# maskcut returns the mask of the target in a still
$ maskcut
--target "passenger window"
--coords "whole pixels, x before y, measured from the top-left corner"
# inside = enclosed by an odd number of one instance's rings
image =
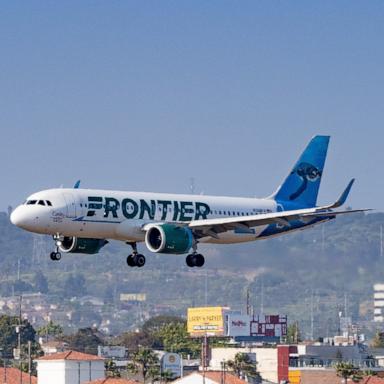
[[[88,217],[93,216],[95,215],[95,211],[88,211],[87,215]]]

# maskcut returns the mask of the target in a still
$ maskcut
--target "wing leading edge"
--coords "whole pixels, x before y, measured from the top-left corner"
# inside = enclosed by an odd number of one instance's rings
[[[330,219],[335,217],[338,215],[369,211],[371,209],[361,209],[337,211],[333,211],[332,208],[337,208],[344,204],[354,182],[354,179],[352,179],[337,201],[333,204],[319,207],[309,208],[262,214],[241,217],[219,218],[193,221],[188,224],[190,229],[196,231],[200,231],[208,235],[214,236],[216,234],[230,230],[239,229],[246,229],[254,227],[272,224],[281,224],[285,225],[294,220],[302,221],[303,223],[307,223],[314,219],[321,217],[325,219]]]

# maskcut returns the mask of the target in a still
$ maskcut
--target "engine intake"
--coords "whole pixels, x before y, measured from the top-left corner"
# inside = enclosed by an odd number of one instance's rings
[[[147,247],[151,252],[173,254],[183,254],[188,252],[192,246],[193,240],[193,236],[192,231],[188,228],[170,224],[160,224],[152,226],[146,233],[145,242]]]
[[[78,237],[65,237],[59,246],[60,251],[67,253],[97,254],[100,249],[108,243],[108,241],[103,239],[78,238]]]

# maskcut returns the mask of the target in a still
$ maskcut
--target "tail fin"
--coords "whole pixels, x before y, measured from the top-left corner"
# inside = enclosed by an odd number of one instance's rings
[[[303,152],[292,170],[285,180],[272,197],[277,201],[294,203],[302,207],[314,207],[316,204],[319,188],[323,172],[330,136],[314,136]]]

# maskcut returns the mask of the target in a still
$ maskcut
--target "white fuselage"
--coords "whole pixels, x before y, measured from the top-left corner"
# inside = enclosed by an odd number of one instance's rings
[[[143,241],[145,236],[144,226],[151,223],[174,223],[185,225],[192,221],[206,219],[246,216],[277,212],[277,202],[271,199],[242,198],[211,196],[117,191],[85,189],[51,189],[36,193],[28,197],[27,201],[15,209],[11,216],[11,222],[31,232],[54,235],[73,236],[84,238],[114,239],[124,241]],[[260,236],[267,226],[262,225],[248,230],[232,230],[221,233],[214,237],[209,236],[202,238],[200,242],[225,243],[232,243],[256,240]]]

